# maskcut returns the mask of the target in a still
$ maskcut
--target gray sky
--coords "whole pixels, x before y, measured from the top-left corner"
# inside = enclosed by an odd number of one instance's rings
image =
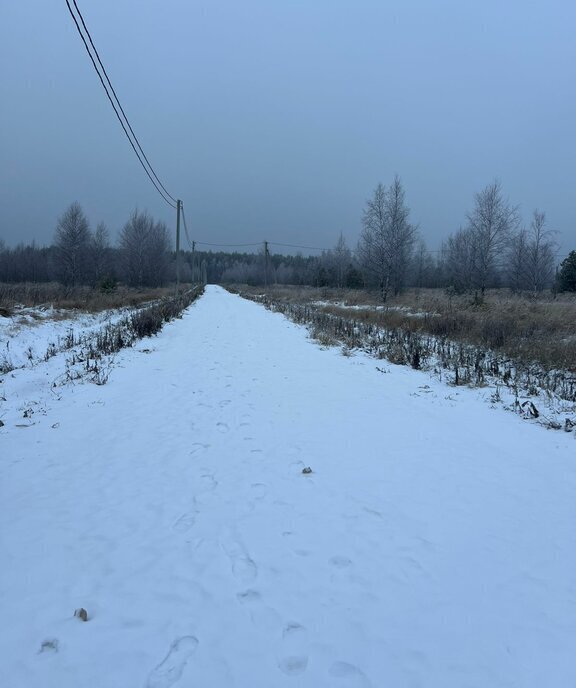
[[[519,204],[525,221],[535,207],[546,210],[550,227],[559,230],[563,252],[576,244],[576,88],[576,3],[572,0],[377,0],[77,0],[116,90],[147,155],[169,191],[183,200],[193,239],[231,244],[264,240],[331,247],[342,230],[351,246],[357,241],[363,204],[379,180],[388,185],[397,171],[403,181],[412,218],[431,249],[463,223],[474,193],[498,176],[511,202]],[[111,109],[69,15],[64,0],[0,1],[0,208],[0,235],[8,244],[51,241],[58,214],[77,199],[94,225],[102,219],[114,235],[136,206],[173,225],[175,213],[162,201],[139,165]]]

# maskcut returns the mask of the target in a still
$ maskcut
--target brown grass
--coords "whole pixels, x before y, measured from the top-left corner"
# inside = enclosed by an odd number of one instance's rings
[[[67,310],[80,310],[86,312],[95,312],[124,307],[136,307],[145,303],[173,295],[173,287],[138,289],[120,286],[111,292],[105,292],[86,286],[81,286],[69,288],[57,283],[21,283],[17,284],[5,283],[0,283],[0,315],[8,316],[13,312],[15,307],[20,305],[28,307],[50,307]]]
[[[307,287],[274,286],[267,289],[266,295],[277,302],[297,304],[311,304],[319,301],[330,302],[318,307],[324,312],[346,319],[352,319],[384,328],[424,334],[487,348],[526,363],[535,362],[550,370],[557,368],[576,372],[576,294],[563,294],[555,298],[548,294],[537,297],[511,294],[508,290],[490,290],[482,303],[471,294],[451,296],[441,289],[408,290],[382,304],[378,293],[359,290],[343,290]],[[253,297],[264,293],[263,287],[241,287],[240,291]]]

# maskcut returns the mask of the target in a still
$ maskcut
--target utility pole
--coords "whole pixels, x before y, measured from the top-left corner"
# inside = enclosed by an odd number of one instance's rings
[[[176,293],[179,294],[180,278],[180,222],[181,204],[181,200],[177,200],[177,209],[176,232]]]
[[[264,268],[265,278],[265,285],[267,288],[268,284],[268,242],[264,240],[264,258],[265,264]]]
[[[196,281],[195,256],[195,247],[196,241],[192,241],[192,281],[194,285]]]

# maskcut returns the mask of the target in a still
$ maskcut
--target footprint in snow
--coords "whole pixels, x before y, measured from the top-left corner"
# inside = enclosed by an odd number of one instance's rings
[[[207,450],[210,446],[210,444],[202,443],[194,443],[191,445],[190,454],[193,455],[199,453],[199,452]]]
[[[250,511],[254,511],[257,507],[258,503],[264,499],[268,493],[268,488],[266,484],[260,483],[253,483],[250,487],[250,492],[248,505]]]
[[[199,507],[208,505],[214,496],[218,483],[213,474],[207,473],[200,476],[200,486],[193,500],[197,511]]]
[[[146,684],[146,688],[169,688],[175,684],[181,677],[188,661],[197,648],[198,642],[197,638],[193,636],[184,636],[177,639],[172,643],[166,656],[162,662],[150,673]]]
[[[216,426],[219,432],[224,434],[225,433],[229,432],[229,426],[225,423],[221,422],[217,422]]]
[[[182,514],[175,522],[172,527],[175,532],[180,533],[184,533],[188,531],[194,525],[196,517],[195,513],[190,512]]]
[[[282,639],[282,656],[278,661],[278,665],[281,671],[287,675],[297,675],[302,673],[306,670],[308,663],[308,656],[306,651],[307,645],[307,638],[306,629],[301,625],[297,623],[290,623],[283,628]]]
[[[331,665],[329,672],[330,676],[338,680],[335,685],[350,688],[371,688],[371,683],[363,672],[357,667],[355,665],[344,662],[336,662]]]
[[[275,633],[281,624],[281,617],[275,610],[268,606],[262,601],[262,597],[258,591],[249,589],[236,595],[239,603],[248,609],[252,623],[258,628],[260,628],[270,633]]]
[[[353,563],[350,559],[344,556],[333,556],[329,561],[332,566],[339,569],[343,569],[348,567]]]
[[[363,510],[370,515],[376,518],[381,519],[383,518],[382,513],[375,509],[374,509],[367,507],[363,507]]]
[[[201,480],[201,483],[203,487],[202,492],[207,492],[215,490],[218,485],[218,482],[212,473],[206,472],[200,476]]]
[[[233,575],[240,581],[244,583],[249,583],[255,580],[257,576],[257,566],[238,539],[231,533],[226,533],[221,540],[221,546],[224,552],[229,559],[231,564]]]

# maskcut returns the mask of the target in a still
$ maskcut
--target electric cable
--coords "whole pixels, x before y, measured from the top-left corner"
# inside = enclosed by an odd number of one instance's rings
[[[74,22],[77,30],[84,44],[86,50],[108,98],[129,142],[133,149],[139,161],[150,180],[165,202],[176,210],[176,206],[170,201],[172,197],[166,191],[166,196],[152,176],[143,161],[136,147],[133,142],[113,100],[109,92],[102,76],[98,68],[81,29],[77,19],[70,5],[69,0],[66,0],[67,7]]]
[[[195,243],[198,245],[202,245],[216,247],[228,247],[226,248],[235,247],[240,247],[259,246],[264,242],[247,243],[241,244],[224,244],[212,243],[208,242],[196,241]]]
[[[181,203],[181,209],[183,222],[186,238],[190,247],[190,248],[194,249],[193,242],[191,241],[187,226],[184,210],[184,206],[182,202]]]
[[[297,245],[288,244],[276,242],[267,242],[271,245],[290,248],[298,248],[310,250],[318,250],[325,251],[334,250],[324,247],[316,247]]]
[[[162,183],[148,159],[131,125],[127,116],[117,95],[92,39],[91,35],[87,27],[82,14],[77,4],[76,0],[72,0],[74,5],[93,50],[95,55],[113,94],[116,101],[129,129],[141,153],[154,177],[166,194],[174,203],[178,200],[173,197]]]

